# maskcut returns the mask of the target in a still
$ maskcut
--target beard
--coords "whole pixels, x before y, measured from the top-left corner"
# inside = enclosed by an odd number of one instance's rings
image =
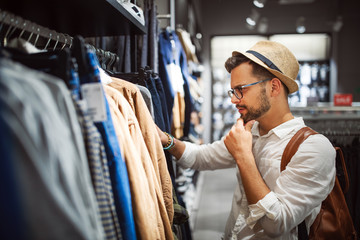
[[[244,121],[244,123],[246,123],[252,120],[255,120],[259,118],[265,114],[269,110],[271,106],[268,98],[266,94],[266,90],[264,87],[261,91],[260,100],[260,108],[248,107],[244,105],[237,105],[237,107],[241,107],[246,109],[248,113],[244,114],[240,114],[242,115],[240,116]]]

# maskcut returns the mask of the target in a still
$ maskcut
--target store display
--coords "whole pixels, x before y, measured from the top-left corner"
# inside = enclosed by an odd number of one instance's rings
[[[300,61],[300,67],[298,76],[299,92],[289,95],[289,100],[290,106],[303,106],[312,105],[323,102],[329,102],[329,81],[330,83],[329,74],[330,70],[329,65],[329,61],[308,61],[304,62]]]

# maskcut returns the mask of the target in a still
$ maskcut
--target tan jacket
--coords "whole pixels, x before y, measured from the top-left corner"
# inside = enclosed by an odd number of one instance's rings
[[[126,122],[128,123],[129,131],[132,139],[135,144],[135,147],[140,158],[147,177],[151,198],[147,200],[154,203],[157,225],[160,235],[160,239],[172,239],[173,237],[169,217],[167,213],[159,176],[156,172],[158,165],[153,162],[147,146],[149,141],[146,137],[151,131],[147,129],[145,137],[139,123],[143,122],[148,117],[154,125],[152,118],[146,107],[145,103],[140,92],[137,88],[137,99],[123,96],[117,89],[111,87],[105,86],[106,94],[114,100],[117,107],[124,117]],[[138,106],[138,110],[142,112],[141,118],[137,117],[136,116],[131,105]],[[141,127],[145,128],[153,125],[148,125]],[[155,135],[159,141],[161,147],[161,145],[159,138]],[[167,166],[165,165],[168,176]],[[171,199],[172,201],[172,195],[170,195]],[[141,105],[139,102],[142,100]]]
[[[124,80],[112,78],[113,82],[109,86],[113,87],[120,91],[130,104],[139,122],[142,134],[145,140],[146,146],[151,157],[158,180],[162,191],[163,197],[165,204],[168,217],[170,224],[172,224],[174,213],[172,193],[173,193],[172,188],[173,188],[171,178],[168,169],[166,159],[161,142],[158,135],[155,124],[152,117],[147,108],[143,98],[138,88],[133,84]]]
[[[117,106],[121,103],[123,105],[124,111],[130,113],[131,109],[126,100],[119,93],[117,97],[111,95],[115,90],[109,86],[104,86],[111,113],[112,118],[117,136],[119,140],[120,147],[126,163],[131,191],[132,205],[133,212],[137,236],[140,239],[145,239],[149,240],[156,239],[163,239],[160,232],[158,220],[158,209],[155,204],[152,197],[149,181],[139,154],[132,137],[129,128],[136,128],[136,118],[130,114],[125,114],[126,118]]]

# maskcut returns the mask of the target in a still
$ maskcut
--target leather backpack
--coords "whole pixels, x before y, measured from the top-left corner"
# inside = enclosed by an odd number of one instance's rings
[[[337,159],[340,159],[341,169],[342,167],[344,181],[343,188],[341,186],[338,177],[336,176],[334,188],[323,202],[322,202],[320,211],[310,228],[310,233],[308,234],[306,229],[305,220],[298,226],[298,239],[312,239],[316,240],[329,239],[350,240],[357,239],[357,235],[344,195],[349,189],[349,181],[343,154],[340,148],[335,147],[337,154]],[[287,145],[282,156],[281,163],[281,171],[283,171],[293,156],[297,151],[301,143],[311,135],[318,134],[316,131],[308,127],[304,127],[297,132],[292,138]],[[337,168],[337,174],[340,169]]]

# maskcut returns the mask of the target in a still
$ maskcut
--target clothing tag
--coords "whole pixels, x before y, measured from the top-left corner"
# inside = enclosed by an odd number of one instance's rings
[[[89,83],[81,85],[81,90],[83,98],[84,99],[86,100],[88,113],[94,122],[99,122],[108,120],[107,119],[105,102],[104,98],[105,98],[102,87],[101,83]]]
[[[172,83],[172,87],[175,92],[179,92],[182,94],[184,93],[184,89],[183,84],[184,86],[184,80],[182,75],[181,70],[179,66],[173,63],[166,65],[166,69],[169,75],[171,83]]]

